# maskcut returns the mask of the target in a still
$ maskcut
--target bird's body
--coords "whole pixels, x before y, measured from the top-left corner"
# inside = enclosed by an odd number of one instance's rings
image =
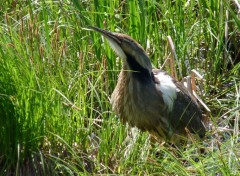
[[[205,134],[205,128],[201,120],[202,116],[201,111],[196,101],[191,96],[183,85],[163,71],[158,69],[153,69],[149,58],[141,46],[126,34],[114,33],[94,27],[90,27],[100,33],[106,38],[117,55],[123,59],[123,67],[120,73],[116,87],[111,98],[111,103],[113,107],[113,111],[120,117],[123,123],[127,123],[134,127],[135,126],[143,131],[147,131],[163,140],[173,142],[178,138],[186,135],[186,129],[192,133],[196,133],[202,138]]]

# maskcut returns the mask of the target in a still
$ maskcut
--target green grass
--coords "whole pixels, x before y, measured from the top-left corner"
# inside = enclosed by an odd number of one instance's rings
[[[173,175],[240,175],[239,131],[240,77],[239,49],[240,37],[240,23],[235,3],[224,0],[172,1],[160,2],[152,0],[110,1],[101,0],[87,1],[76,0],[68,1],[23,1],[7,0],[1,2],[0,9],[0,175],[82,175],[90,173],[97,174],[124,174],[137,175],[150,174]],[[195,68],[205,77],[203,98],[212,111],[210,115],[211,121],[211,126],[203,143],[197,140],[183,149],[175,149],[169,146],[162,146],[150,143],[148,133],[134,132],[120,123],[119,118],[112,113],[109,100],[116,83],[121,64],[107,44],[103,42],[99,35],[84,29],[88,24],[128,34],[138,41],[147,51],[154,66],[159,68],[169,56],[170,51],[167,45],[167,36],[171,36],[175,46],[178,59],[176,63],[177,72],[180,79],[189,74],[191,69]],[[205,154],[199,152],[200,148],[205,148]],[[224,28],[227,22],[228,28]]]

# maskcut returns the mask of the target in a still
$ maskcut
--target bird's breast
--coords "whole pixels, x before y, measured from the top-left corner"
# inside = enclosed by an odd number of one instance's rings
[[[169,126],[167,119],[163,115],[167,115],[167,107],[161,95],[157,90],[153,81],[151,85],[150,83],[142,84],[142,82],[137,81],[131,78],[131,74],[130,76],[129,73],[122,71],[119,76],[118,82],[116,87],[112,95],[111,99],[111,103],[113,107],[113,111],[119,116],[123,123],[128,122],[131,126],[135,126],[142,130],[146,130],[150,131],[155,126],[161,125],[164,129],[164,126]]]

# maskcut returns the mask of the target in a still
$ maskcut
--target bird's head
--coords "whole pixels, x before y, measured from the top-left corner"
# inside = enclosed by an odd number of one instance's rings
[[[117,33],[112,32],[95,27],[89,27],[92,29],[98,32],[107,39],[111,47],[119,57],[123,59],[123,61],[129,68],[131,70],[139,72],[146,72],[151,75],[152,69],[151,63],[149,59],[149,58],[143,48],[133,39],[129,36],[125,34]]]

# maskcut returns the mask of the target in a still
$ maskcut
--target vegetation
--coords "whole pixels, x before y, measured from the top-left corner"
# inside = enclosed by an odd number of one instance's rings
[[[219,0],[197,0],[193,1],[181,0],[164,1],[148,0],[130,1],[80,0],[65,1],[25,0],[6,0],[0,2],[0,175],[82,175],[90,173],[99,174],[126,174],[137,175],[150,174],[173,175],[240,175],[240,142],[239,131],[240,115],[239,110],[240,98],[240,24],[237,1]],[[175,148],[165,145],[151,144],[148,133],[139,132],[135,133],[126,126],[121,124],[118,118],[112,113],[109,99],[117,80],[117,76],[121,67],[121,62],[99,35],[85,29],[89,25],[129,34],[138,41],[147,51],[155,67],[160,67],[168,57],[170,52],[167,42],[167,35],[172,37],[177,55],[176,65],[179,79],[189,74],[191,69],[197,69],[205,78],[202,97],[211,110],[210,117],[211,121],[207,135],[203,142],[196,139],[183,148]],[[199,152],[203,147],[206,152]]]

